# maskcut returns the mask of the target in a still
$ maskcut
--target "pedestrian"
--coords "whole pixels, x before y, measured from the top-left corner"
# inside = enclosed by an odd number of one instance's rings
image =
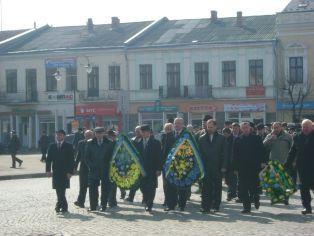
[[[288,159],[286,165],[288,169],[293,169],[291,168],[296,167],[299,176],[300,182],[300,188],[302,204],[304,208],[301,213],[305,215],[306,214],[312,214],[311,199],[311,195],[310,190],[314,191],[314,133],[313,124],[311,120],[306,119],[301,122],[301,133],[297,134],[293,139],[293,144],[289,152]]]
[[[209,119],[206,124],[206,134],[203,134],[199,139],[199,147],[205,170],[205,174],[202,181],[201,210],[202,213],[209,213],[211,209],[215,212],[219,212],[220,208],[222,192],[222,173],[226,171],[226,166],[228,150],[227,142],[223,135],[219,134],[217,131],[217,123],[213,119]]]
[[[230,170],[232,169],[233,170],[232,173],[228,174],[227,172],[228,180],[230,183],[231,186],[233,182],[236,185],[233,187],[236,189],[236,193],[237,197],[235,201],[237,203],[242,203],[242,200],[240,199],[239,192],[239,179],[237,175],[235,173],[234,175],[233,162],[233,157],[234,145],[236,138],[240,136],[241,135],[241,131],[240,126],[238,122],[233,122],[232,125],[232,134],[233,138],[232,143],[231,163]],[[233,192],[234,188],[232,191],[231,189],[230,192]],[[228,173],[228,170],[227,171]]]
[[[167,157],[175,141],[174,132],[174,128],[172,123],[166,123],[164,126],[164,132],[161,137],[162,156],[162,166],[164,165],[167,159]],[[164,174],[164,171],[162,175],[163,181],[164,200],[164,201],[163,205],[166,207],[168,206],[167,193],[168,184]]]
[[[102,127],[96,127],[94,131],[95,131],[95,137],[87,142],[85,155],[86,159],[86,163],[88,167],[89,171],[88,176],[89,189],[90,205],[89,211],[96,211],[98,204],[99,192],[98,187],[101,186],[101,206],[100,211],[106,211],[110,190],[111,192],[111,183],[109,179],[109,175],[110,163],[112,156],[113,152],[114,142],[105,137],[105,129]]]
[[[84,140],[84,132],[85,128],[83,128],[79,127],[77,131],[77,132],[74,133],[73,145],[73,149],[74,149],[76,153],[77,150],[79,141]]]
[[[41,132],[43,133],[42,134],[38,142],[38,144],[42,154],[41,159],[41,160],[39,161],[44,162],[46,161],[46,157],[49,144],[49,139],[48,135],[47,135],[45,130]]]
[[[140,146],[138,145],[141,145],[142,138],[141,129],[141,125],[140,127],[139,125],[135,127],[135,135],[131,140],[132,143],[139,152],[140,150]],[[137,188],[133,188],[131,189],[130,189],[128,197],[127,196],[126,201],[131,202],[135,201],[134,200],[135,195],[137,190]]]
[[[167,202],[167,207],[163,210],[167,212],[174,210],[177,205],[179,206],[180,211],[184,211],[186,206],[187,201],[190,194],[191,188],[185,189],[187,188],[179,188],[170,184],[171,183],[167,183],[167,192],[166,196]],[[174,121],[174,130],[175,128],[174,135],[174,139],[170,142],[174,142],[172,143],[169,142],[170,147],[171,146],[172,148],[176,141],[180,139],[181,135],[185,132],[186,128],[184,126],[184,122],[183,118],[176,118]]]
[[[261,139],[259,136],[252,133],[252,128],[249,122],[243,122],[240,127],[241,127],[242,134],[236,139],[234,144],[233,163],[233,167],[237,176],[238,174],[239,182],[239,192],[240,198],[243,203],[243,208],[242,213],[247,213],[251,212],[251,200],[253,201],[256,209],[259,209],[260,203],[258,191],[259,181],[259,172],[261,167],[265,167],[265,162],[264,147]]]
[[[283,166],[286,163],[288,156],[289,151],[292,145],[292,136],[284,130],[281,123],[279,122],[274,122],[272,125],[272,132],[266,136],[266,137],[263,142],[264,145],[267,150],[267,154],[268,152],[269,154],[268,160],[276,160],[280,162]],[[289,198],[287,197],[284,202],[285,205],[289,205]]]
[[[146,175],[142,180],[140,185],[140,189],[143,195],[143,202],[145,205],[145,211],[152,212],[153,203],[158,185],[158,178],[161,174],[162,167],[161,162],[161,145],[159,141],[155,139],[153,135],[151,135],[151,130],[149,125],[142,125],[141,128],[142,139],[141,143],[140,156]]]
[[[17,135],[15,130],[12,130],[11,133],[11,135],[8,146],[8,149],[11,155],[12,160],[12,164],[11,168],[16,168],[16,162],[20,163],[19,164],[19,166],[20,168],[23,162],[22,160],[16,157],[17,152],[20,148],[20,141]]]
[[[75,158],[75,162],[74,169],[77,170],[78,166],[79,165],[80,165],[79,170],[79,194],[77,199],[78,200],[73,203],[77,206],[83,208],[85,207],[85,202],[88,185],[88,168],[86,164],[86,160],[85,155],[86,145],[88,141],[89,140],[94,138],[94,132],[90,130],[85,130],[84,135],[85,139],[80,141],[79,140],[77,151]]]
[[[68,212],[68,205],[66,197],[66,189],[70,187],[70,179],[73,174],[74,168],[74,156],[73,149],[72,145],[64,141],[65,135],[65,130],[58,130],[56,134],[56,143],[51,144],[48,149],[48,153],[46,163],[46,173],[48,177],[52,177],[52,187],[56,190],[57,198],[57,202],[55,208],[55,210],[57,213],[61,211],[63,213]]]

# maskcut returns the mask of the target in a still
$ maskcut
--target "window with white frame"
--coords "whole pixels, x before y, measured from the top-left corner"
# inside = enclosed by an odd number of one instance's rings
[[[289,81],[293,83],[303,83],[303,57],[289,57]]]
[[[252,86],[259,86],[263,85],[263,60],[259,60],[261,59],[257,60],[249,60],[249,85]]]

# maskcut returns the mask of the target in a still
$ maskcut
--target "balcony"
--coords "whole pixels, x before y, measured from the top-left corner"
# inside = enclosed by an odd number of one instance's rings
[[[17,104],[17,103],[21,104],[25,104],[38,103],[38,92],[36,91],[32,91],[27,93],[24,91],[20,91],[22,92],[12,93],[0,92],[0,104],[4,105],[8,104]]]
[[[159,86],[159,98],[178,98],[197,99],[212,98],[212,86],[208,85],[209,86],[199,86],[191,85],[189,86],[187,85],[179,87],[173,88],[163,86]]]

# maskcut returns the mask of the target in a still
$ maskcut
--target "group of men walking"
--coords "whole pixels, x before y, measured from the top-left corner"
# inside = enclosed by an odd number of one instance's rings
[[[290,171],[297,169],[300,180],[301,197],[304,208],[302,214],[312,214],[310,189],[314,190],[314,149],[314,134],[313,123],[309,120],[303,120],[301,133],[293,137],[284,130],[279,122],[273,122],[272,127],[272,132],[265,137],[255,133],[253,128],[249,122],[244,122],[240,124],[234,123],[218,132],[216,122],[207,115],[204,120],[203,129],[194,135],[203,161],[205,172],[204,178],[198,182],[201,192],[201,212],[206,214],[212,211],[216,212],[220,210],[222,194],[222,180],[224,176],[228,188],[227,201],[237,198],[243,205],[242,213],[250,213],[252,202],[257,210],[260,205],[259,196],[260,192],[259,179],[259,173],[266,165],[269,159],[278,160]],[[80,187],[79,195],[75,205],[84,207],[87,189],[89,189],[90,206],[89,211],[98,211],[99,185],[101,188],[100,211],[105,211],[116,187],[111,182],[109,176],[110,162],[112,157],[115,140],[105,134],[105,128],[97,127],[94,131],[86,130],[84,134],[85,138],[79,142],[74,152],[73,146],[63,141],[65,134],[63,130],[57,131],[56,142],[49,147],[46,164],[47,175],[53,177],[53,186],[56,190],[58,200],[55,208],[57,212],[66,212],[68,208],[65,196],[65,189],[69,187],[69,180],[80,163],[79,173]],[[160,141],[156,140],[148,125],[138,126],[135,130],[136,136],[131,140],[139,152],[141,161],[146,173],[139,187],[143,195],[143,203],[147,212],[152,211],[159,176],[170,151],[176,142],[186,130],[183,118],[176,118],[173,123],[166,123]],[[191,194],[191,188],[180,188],[169,183],[163,174],[164,206],[166,211],[173,211],[177,206],[180,211],[184,211],[188,200]],[[131,189],[127,200],[132,202],[137,189]],[[284,202],[288,205],[288,198]]]

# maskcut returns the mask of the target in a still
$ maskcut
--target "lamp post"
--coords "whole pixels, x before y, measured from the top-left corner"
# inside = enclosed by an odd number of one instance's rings
[[[76,79],[74,79],[74,75],[71,72],[71,64],[70,67],[70,74],[66,75],[70,77],[71,87],[71,89],[73,93],[73,121],[76,121],[76,99],[77,81],[77,73],[76,75],[75,73]],[[53,74],[56,80],[59,81],[62,79],[62,75],[60,71],[60,68],[57,68],[56,72]],[[89,62],[85,67],[86,71],[88,74],[91,73],[92,69],[92,67]]]

